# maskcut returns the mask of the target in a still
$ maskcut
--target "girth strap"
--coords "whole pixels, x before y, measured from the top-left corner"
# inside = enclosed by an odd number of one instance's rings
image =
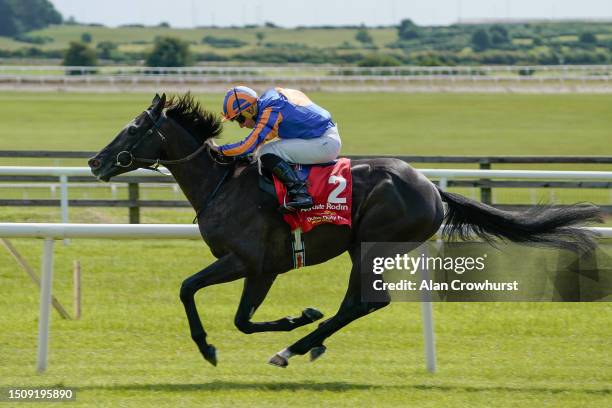
[[[292,244],[293,269],[297,269],[306,266],[305,257],[305,246],[302,240],[301,234],[302,232],[301,228],[298,228],[293,231]]]

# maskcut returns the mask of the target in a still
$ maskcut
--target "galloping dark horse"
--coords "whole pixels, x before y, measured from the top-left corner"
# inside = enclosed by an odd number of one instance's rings
[[[185,280],[180,288],[180,298],[186,310],[192,338],[207,361],[217,365],[216,350],[208,341],[194,302],[194,293],[205,287],[244,278],[244,287],[234,323],[241,332],[289,331],[322,318],[322,314],[316,309],[306,308],[298,318],[287,317],[267,322],[251,322],[253,315],[263,301],[277,276],[292,269],[291,233],[276,209],[276,201],[259,191],[257,166],[249,166],[243,171],[236,171],[236,163],[225,162],[210,149],[222,129],[219,117],[204,111],[188,94],[167,101],[165,96],[156,95],[150,107],[125,126],[111,143],[88,162],[94,175],[108,182],[113,176],[155,164],[164,164],[170,171],[195,210],[201,235],[218,260]],[[313,360],[325,351],[324,340],[351,322],[387,305],[389,301],[373,303],[362,301],[359,265],[360,242],[424,242],[436,232],[445,220],[445,238],[465,238],[472,233],[488,241],[498,238],[519,242],[531,242],[558,247],[583,249],[594,246],[593,237],[573,225],[599,220],[599,210],[591,205],[579,205],[560,208],[538,207],[524,213],[505,212],[455,194],[442,191],[426,178],[403,161],[387,158],[352,161],[353,187],[352,228],[322,225],[303,236],[310,265],[321,263],[348,251],[353,263],[347,291],[336,315],[320,323],[318,328],[271,358],[270,363],[286,367],[289,356],[311,352]],[[443,202],[447,202],[448,210],[444,213]]]

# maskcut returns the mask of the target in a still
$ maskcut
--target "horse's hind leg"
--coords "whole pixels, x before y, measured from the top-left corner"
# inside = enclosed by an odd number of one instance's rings
[[[310,361],[313,362],[317,360],[319,358],[326,352],[327,348],[323,343],[322,341],[320,344],[314,345],[312,349],[310,351]],[[328,322],[332,318],[329,318],[319,323],[318,327],[320,327]]]
[[[297,354],[302,355],[314,348],[321,350],[324,340],[353,321],[383,307],[387,306],[390,302],[389,300],[382,302],[363,302],[361,299],[361,287],[359,261],[358,259],[353,259],[354,264],[350,274],[349,285],[344,299],[337,313],[332,317],[324,322],[315,330],[292,345],[273,356],[269,361],[270,364],[285,368],[288,364],[288,359]]]
[[[235,326],[242,332],[247,334],[259,332],[272,331],[290,331],[294,329],[313,322],[323,317],[322,313],[316,309],[312,308],[306,308],[302,313],[300,317],[292,317],[288,316],[274,321],[264,322],[251,322],[250,320],[257,309],[261,305],[273,283],[277,275],[273,274],[267,275],[263,274],[253,278],[247,277],[244,282],[244,286],[239,306],[235,316]]]

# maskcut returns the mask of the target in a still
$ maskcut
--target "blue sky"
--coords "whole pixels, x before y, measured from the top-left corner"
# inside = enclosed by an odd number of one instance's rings
[[[175,27],[191,27],[201,25],[217,25],[222,26],[252,24],[261,24],[268,21],[286,27],[301,25],[346,25],[350,24],[383,25],[397,24],[402,18],[410,18],[420,25],[444,25],[463,20],[498,18],[532,18],[541,19],[586,18],[612,19],[612,0],[408,0],[313,0],[303,1],[279,0],[166,0],[50,0],[65,17],[73,16],[80,22],[96,22],[111,26],[132,23],[154,25],[164,20]]]

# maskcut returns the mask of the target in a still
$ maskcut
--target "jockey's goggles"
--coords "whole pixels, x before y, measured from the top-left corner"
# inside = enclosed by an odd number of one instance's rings
[[[251,88],[240,86],[231,88],[226,94],[224,101],[224,105],[222,115],[222,121],[237,121],[241,124],[245,122],[248,119],[253,118],[254,114],[250,108],[257,103],[257,94]]]
[[[252,118],[244,111],[231,118],[228,118],[222,115],[222,120],[223,122],[227,121],[234,122],[234,121],[240,124],[244,124],[246,120]]]

